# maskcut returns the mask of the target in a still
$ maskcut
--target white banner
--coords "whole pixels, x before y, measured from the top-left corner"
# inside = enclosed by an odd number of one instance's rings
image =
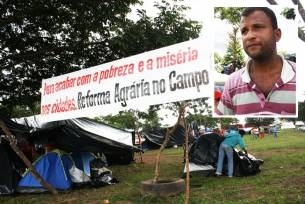
[[[161,104],[171,102],[211,96],[213,92],[212,68],[211,58],[212,58],[210,42],[199,37],[198,39],[192,40],[122,59],[63,75],[42,80],[41,107],[41,112],[42,118],[46,121],[51,121],[82,117],[90,117],[110,114],[114,114],[121,110],[148,108],[149,105]]]

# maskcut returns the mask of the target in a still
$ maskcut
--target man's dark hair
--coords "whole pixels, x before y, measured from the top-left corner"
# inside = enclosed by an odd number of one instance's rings
[[[241,16],[247,17],[248,16],[254,12],[257,11],[261,11],[263,12],[270,18],[271,22],[273,28],[276,29],[278,28],[277,19],[275,14],[270,8],[266,7],[248,7],[246,8],[242,11]]]

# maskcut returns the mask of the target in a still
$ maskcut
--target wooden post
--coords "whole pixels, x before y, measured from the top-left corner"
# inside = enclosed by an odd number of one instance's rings
[[[135,129],[134,127],[135,131],[135,137],[137,136],[138,138],[139,146],[141,150],[140,153],[140,163],[143,163],[142,150],[141,136],[139,132],[138,112],[140,111],[137,110],[135,111],[133,111],[134,123]]]
[[[189,164],[189,140],[188,142],[189,136],[189,130],[186,123],[185,114],[185,109],[184,109],[182,114],[183,124],[185,131],[185,158],[186,176],[186,181],[185,198],[185,204],[187,204],[189,203],[190,191],[190,181]]]
[[[11,147],[22,160],[25,163],[29,170],[32,174],[39,182],[45,189],[49,191],[54,195],[58,194],[57,190],[54,188],[41,177],[35,169],[31,162],[28,159],[20,149],[18,148],[16,139],[15,138],[7,127],[5,123],[0,119],[0,126],[4,132],[5,134],[5,138],[8,140]]]

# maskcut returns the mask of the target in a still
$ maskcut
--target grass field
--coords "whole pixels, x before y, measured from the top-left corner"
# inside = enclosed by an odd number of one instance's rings
[[[266,203],[274,204],[299,203],[305,203],[305,133],[287,129],[281,131],[278,138],[274,139],[272,135],[266,135],[264,139],[251,139],[250,135],[244,136],[248,151],[257,158],[265,160],[260,173],[254,176],[229,178],[225,177],[205,177],[199,174],[192,174],[190,181],[190,204],[223,203],[227,204]],[[149,150],[142,155],[136,154],[136,161],[130,165],[109,167],[113,174],[120,182],[114,185],[96,188],[87,187],[59,193],[59,195],[54,196],[47,193],[43,194],[23,194],[11,196],[0,196],[0,203],[21,203],[25,204],[46,203],[63,203],[72,204],[85,203],[94,204],[102,203],[105,199],[109,200],[111,204],[128,204],[139,203],[164,204],[169,203],[176,204],[185,203],[184,192],[175,196],[162,198],[144,194],[140,190],[140,182],[144,180],[150,179],[154,177],[155,157],[157,150]],[[167,178],[181,177],[183,166],[183,150],[180,146],[179,148],[168,148],[163,151],[161,161],[161,178]]]

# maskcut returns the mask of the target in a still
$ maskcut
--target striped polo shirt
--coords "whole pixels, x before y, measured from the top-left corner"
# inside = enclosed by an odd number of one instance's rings
[[[295,63],[285,60],[282,56],[283,65],[281,74],[281,78],[277,81],[267,97],[261,92],[257,86],[251,79],[249,73],[249,68],[250,60],[245,67],[231,74],[228,80],[225,84],[221,99],[215,111],[216,114],[221,115],[243,115],[247,114],[256,115],[281,115],[279,116],[288,115],[286,116],[296,115],[296,78]]]

